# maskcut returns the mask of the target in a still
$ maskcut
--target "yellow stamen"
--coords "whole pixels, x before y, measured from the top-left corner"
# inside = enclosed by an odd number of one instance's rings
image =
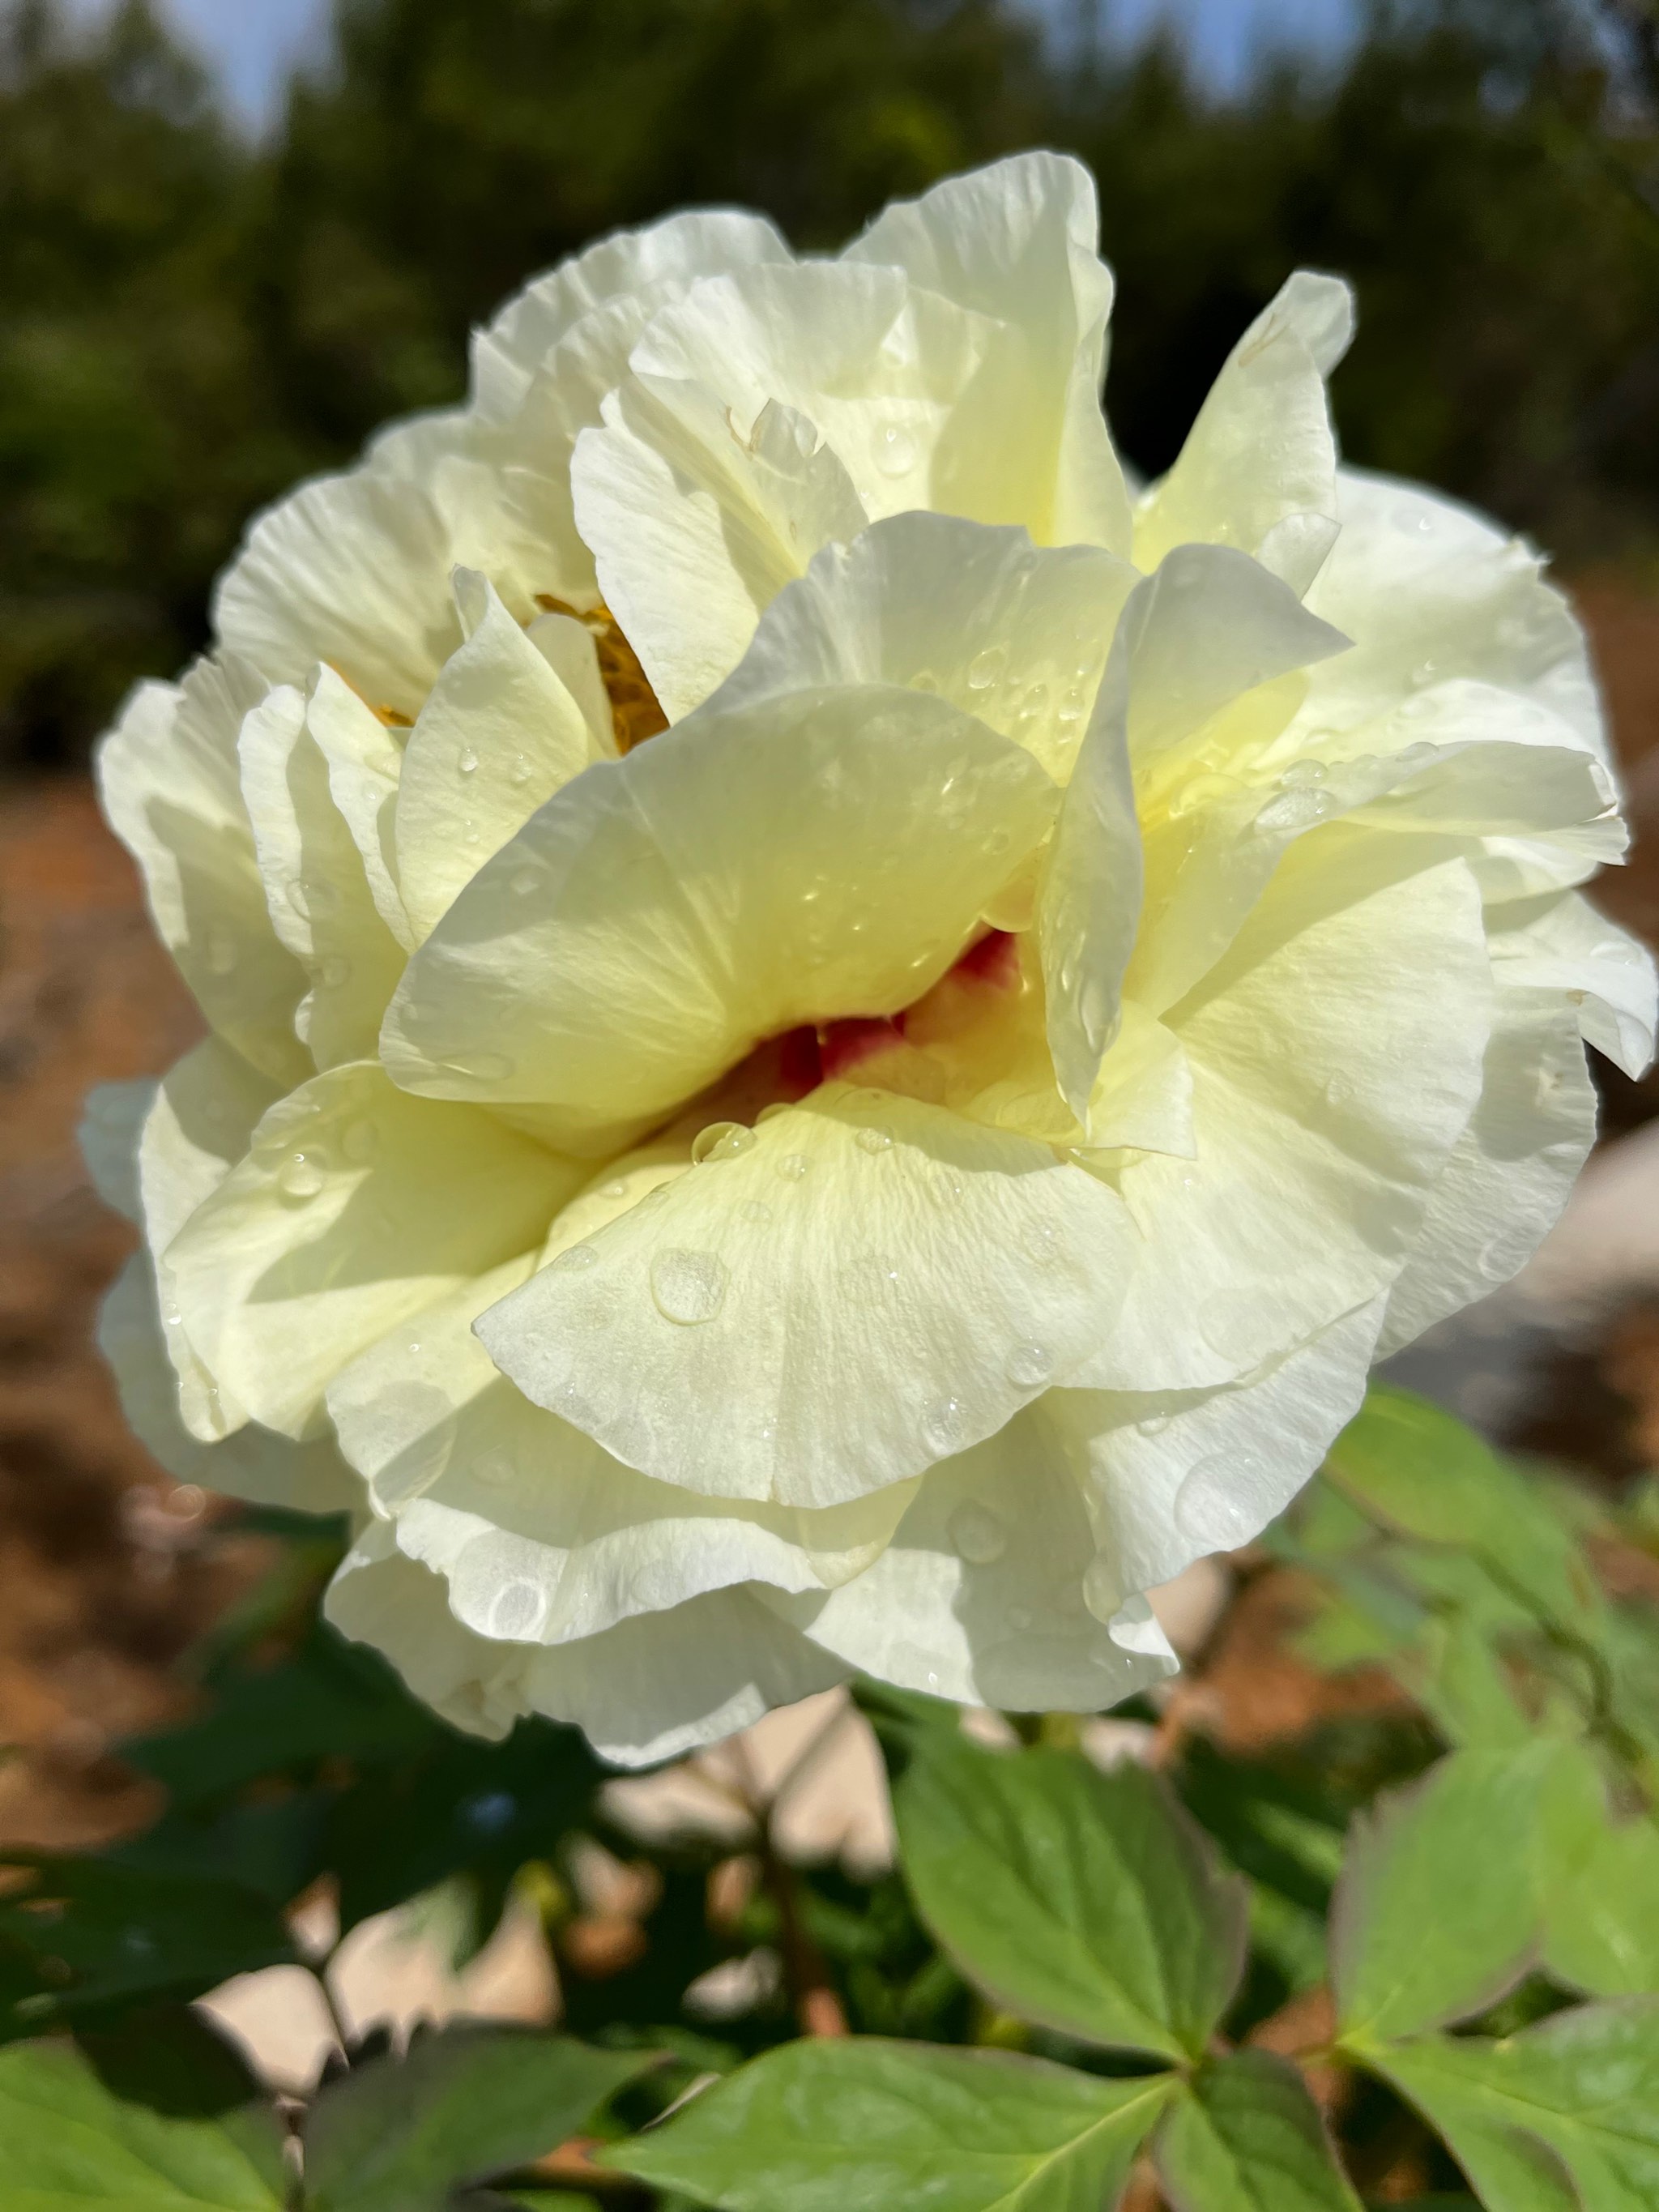
[[[550,594],[538,593],[537,603],[544,611],[565,615],[580,623],[594,638],[601,678],[611,704],[616,740],[619,752],[624,753],[667,728],[669,723],[633,647],[612,614],[600,601],[583,611]]]

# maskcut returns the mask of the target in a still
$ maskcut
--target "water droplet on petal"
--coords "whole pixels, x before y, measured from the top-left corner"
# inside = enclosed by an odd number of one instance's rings
[[[1028,1224],[1021,1234],[1020,1241],[1027,1255],[1038,1265],[1053,1265],[1064,1255],[1064,1240],[1060,1231],[1053,1224],[1040,1223]]]
[[[1000,678],[1006,661],[1006,648],[1000,645],[994,645],[981,651],[969,662],[967,672],[967,683],[972,690],[984,690],[994,685]]]
[[[541,872],[538,868],[527,866],[514,871],[509,878],[509,890],[516,896],[526,896],[536,890],[541,880]]]
[[[1010,1353],[1006,1363],[1006,1373],[1010,1382],[1018,1389],[1035,1389],[1046,1384],[1052,1376],[1054,1363],[1052,1355],[1042,1346],[1033,1341],[1018,1345]]]
[[[628,1186],[626,1180],[623,1178],[615,1178],[600,1187],[599,1195],[608,1200],[617,1200],[627,1196]]]
[[[894,478],[902,477],[914,467],[916,458],[915,441],[908,430],[899,425],[890,424],[884,427],[877,438],[875,457],[877,465],[884,475]]]
[[[493,1488],[503,1487],[512,1483],[516,1473],[515,1464],[510,1453],[501,1448],[495,1448],[479,1455],[471,1463],[471,1472],[480,1483]]]
[[[755,1142],[753,1131],[741,1124],[727,1121],[710,1124],[699,1133],[692,1146],[691,1157],[694,1163],[722,1162],[736,1158],[752,1148]]]
[[[934,1177],[932,1187],[936,1198],[942,1205],[953,1206],[960,1202],[964,1194],[965,1188],[963,1177],[955,1171],[947,1169],[940,1170]]]
[[[507,1583],[494,1599],[489,1611],[487,1634],[500,1640],[532,1640],[539,1629],[546,1612],[546,1596],[535,1584],[522,1580]]]
[[[744,1202],[739,1210],[741,1218],[746,1222],[757,1225],[763,1225],[771,1221],[774,1213],[771,1206],[763,1200],[750,1200]]]
[[[469,742],[462,745],[457,756],[457,769],[461,775],[469,776],[475,773],[479,764],[478,754]]]
[[[1146,1437],[1153,1438],[1165,1432],[1170,1427],[1172,1417],[1169,1415],[1153,1415],[1140,1419],[1135,1425],[1138,1433]]]
[[[695,1326],[708,1322],[719,1314],[724,1304],[729,1279],[728,1270],[718,1256],[711,1253],[671,1248],[659,1251],[652,1261],[650,1273],[651,1294],[659,1310],[666,1320],[679,1326]]]
[[[533,772],[532,763],[526,754],[520,752],[514,757],[509,771],[509,782],[515,787],[522,787],[529,781]]]
[[[1198,1462],[1184,1478],[1176,1494],[1173,1514],[1177,1527],[1189,1540],[1213,1549],[1232,1548],[1249,1541],[1259,1530],[1263,1517],[1254,1510],[1251,1500],[1256,1486],[1250,1481],[1250,1464],[1223,1453]]]
[[[287,885],[285,894],[288,902],[294,911],[303,919],[309,917],[311,911],[311,899],[306,884],[296,878]]]
[[[949,1519],[948,1532],[951,1541],[962,1559],[970,1565],[992,1565],[1004,1555],[1007,1544],[1007,1529],[996,1514],[978,1503],[969,1502],[957,1508]]]
[[[872,1124],[860,1127],[856,1133],[854,1141],[862,1151],[872,1154],[878,1154],[892,1149],[894,1139],[891,1129],[883,1124]]]
[[[1332,1076],[1324,1085],[1324,1097],[1327,1103],[1333,1107],[1340,1107],[1351,1102],[1355,1094],[1355,1087],[1351,1079],[1339,1073]]]
[[[298,1151],[284,1161],[276,1176],[277,1187],[285,1197],[302,1202],[313,1199],[324,1189],[326,1181],[325,1170],[314,1155]]]
[[[1012,832],[1005,827],[994,830],[987,839],[984,848],[988,854],[995,856],[1008,851],[1012,842]]]
[[[939,1456],[951,1455],[962,1449],[969,1433],[969,1423],[966,1409],[960,1399],[951,1396],[939,1401],[928,1410],[923,1420],[923,1436],[928,1449]]]
[[[599,1254],[591,1243],[579,1243],[562,1250],[549,1263],[552,1271],[568,1273],[586,1272],[598,1264]]]
[[[791,1153],[778,1163],[777,1173],[787,1181],[798,1182],[809,1172],[810,1163],[805,1156],[799,1153]]]
[[[319,979],[326,988],[339,989],[349,981],[352,972],[350,961],[341,956],[332,956],[321,962]]]
[[[1085,1570],[1082,1580],[1082,1594],[1085,1608],[1097,1620],[1107,1624],[1119,1612],[1125,1600],[1118,1576],[1109,1560],[1103,1556],[1097,1555]]]

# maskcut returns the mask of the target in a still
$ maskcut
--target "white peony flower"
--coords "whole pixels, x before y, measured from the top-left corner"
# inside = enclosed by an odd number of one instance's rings
[[[1239,343],[1168,477],[1133,500],[1098,404],[1110,288],[1085,173],[1036,154],[895,206],[837,260],[798,260],[760,219],[703,213],[606,242],[529,288],[477,342],[470,406],[391,431],[355,473],[309,485],[257,523],[218,595],[218,649],[174,687],[143,687],[101,751],[103,794],[211,1033],[148,1097],[107,1097],[88,1139],[106,1187],[144,1232],[105,1332],[135,1424],[170,1467],[238,1494],[358,1515],[328,1609],[463,1726],[498,1733],[530,1709],[576,1721],[615,1759],[656,1759],[859,1670],[914,1688],[1011,1708],[1101,1708],[1173,1666],[1144,1595],[1198,1556],[1249,1539],[1285,1504],[1359,1404],[1372,1360],[1516,1271],[1558,1213],[1594,1132],[1583,1036],[1634,1073],[1650,1052],[1650,963],[1577,889],[1626,842],[1582,635],[1530,550],[1430,494],[1338,468],[1322,383],[1350,335],[1346,289],[1298,275]]]

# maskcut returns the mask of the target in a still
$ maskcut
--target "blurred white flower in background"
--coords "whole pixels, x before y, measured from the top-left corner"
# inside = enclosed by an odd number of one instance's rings
[[[174,687],[143,687],[101,751],[104,799],[212,1032],[155,1091],[106,1094],[88,1128],[101,1183],[143,1226],[105,1329],[135,1427],[191,1482],[357,1517],[328,1610],[462,1726],[499,1733],[526,1710],[576,1721],[609,1757],[637,1764],[712,1740],[851,1673],[1000,1707],[1100,1709],[1173,1666],[1144,1595],[1199,1556],[1247,1540],[1286,1504],[1360,1402],[1371,1361],[1516,1272],[1558,1214],[1594,1134],[1583,1036],[1635,1073],[1651,1045],[1650,963],[1577,889],[1626,842],[1583,636],[1530,550],[1428,493],[1339,469],[1323,388],[1352,319],[1343,284],[1299,274],[1239,343],[1168,477],[1133,500],[1098,402],[1110,291],[1085,172],[1033,154],[891,208],[837,260],[799,260],[758,217],[695,213],[604,243],[527,289],[477,341],[469,406],[390,430],[354,474],[309,485],[255,525],[217,599],[218,648]]]

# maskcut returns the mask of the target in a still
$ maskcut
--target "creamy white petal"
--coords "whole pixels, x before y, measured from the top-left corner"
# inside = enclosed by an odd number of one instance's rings
[[[1143,919],[1143,828],[1156,829],[1174,808],[1164,799],[1189,742],[1235,701],[1346,643],[1338,633],[1305,612],[1290,589],[1246,556],[1220,546],[1178,547],[1132,595],[1124,611],[1060,815],[1036,910],[1048,1006],[1048,1035],[1060,1091],[1085,1127],[1101,1065],[1116,1032],[1126,974],[1139,936],[1157,954],[1156,912]],[[1142,986],[1134,992],[1152,1012],[1161,1013],[1167,1001]]]
[[[138,1181],[137,1154],[142,1128],[153,1106],[158,1087],[155,1080],[148,1079],[99,1085],[88,1096],[76,1139],[98,1195],[106,1206],[141,1226],[143,1213]]]
[[[1099,1710],[1175,1671],[1175,1658],[1159,1636],[1127,1649],[1087,1607],[1084,1593],[1095,1547],[1083,1494],[1049,1410],[1076,1395],[1058,1391],[1016,1415],[1000,1433],[929,1470],[890,1545],[869,1568],[826,1597],[766,1598],[775,1610],[852,1668],[902,1687],[1006,1710]]]
[[[1044,1402],[1043,1416],[1070,1446],[1098,1549],[1089,1597],[1103,1614],[1130,1595],[1165,1583],[1198,1557],[1245,1544],[1285,1509],[1362,1404],[1383,1308],[1380,1297],[1338,1318],[1282,1359],[1227,1387],[1200,1394],[1057,1390]]]
[[[475,338],[473,350],[474,401],[482,416],[501,422],[509,418],[550,352],[586,318],[608,305],[659,305],[700,276],[758,262],[790,260],[790,249],[770,222],[748,211],[714,209],[683,212],[643,229],[615,233],[526,285]]]
[[[307,730],[327,763],[329,793],[356,846],[374,907],[394,939],[401,945],[410,941],[410,926],[399,886],[394,839],[394,816],[404,761],[393,732],[331,669],[318,668],[307,690]]]
[[[185,1323],[166,1249],[189,1217],[216,1191],[246,1152],[258,1121],[280,1094],[276,1087],[216,1038],[210,1037],[173,1066],[157,1087],[140,1135],[137,1169],[143,1226],[152,1261],[167,1354],[176,1371],[179,1415],[189,1431],[206,1443],[233,1434],[246,1422],[247,1412],[233,1391],[222,1389],[199,1358]]]
[[[1336,449],[1324,384],[1352,339],[1353,300],[1350,287],[1337,278],[1304,270],[1295,273],[1239,342],[1215,383],[1173,468],[1141,502],[1135,522],[1134,556],[1139,567],[1152,570],[1176,545],[1197,542],[1233,546],[1258,557],[1297,592],[1306,592],[1330,552],[1338,528]]]
[[[623,1765],[644,1765],[682,1754],[748,1726],[774,1705],[792,1702],[845,1679],[848,1670],[773,1616],[746,1589],[712,1593],[666,1613],[634,1619],[599,1636],[555,1649],[490,1641],[467,1631],[448,1611],[442,1579],[395,1552],[391,1529],[379,1522],[368,1530],[335,1577],[325,1601],[326,1615],[345,1634],[374,1643],[392,1662],[413,1690],[457,1726],[486,1735],[503,1736],[520,1716],[533,1711],[580,1725],[600,1755]]]
[[[496,1369],[471,1329],[475,1318],[530,1276],[537,1255],[522,1255],[422,1313],[417,1336],[397,1330],[344,1370],[329,1388],[328,1406],[343,1452],[367,1480],[376,1510],[396,1519],[400,1549],[446,1577],[455,1615],[479,1633],[557,1644],[599,1632],[636,1613],[666,1610],[706,1591],[760,1579],[790,1590],[819,1590],[848,1578],[880,1551],[906,1507],[904,1486],[823,1513],[703,1498],[636,1474],[557,1415],[532,1404]]]
[[[902,1480],[998,1429],[1047,1383],[1074,1370],[1110,1328],[1132,1252],[1125,1215],[1111,1192],[1048,1147],[904,1097],[829,1084],[801,1105],[768,1114],[736,1157],[712,1160],[635,1206],[479,1319],[478,1332],[495,1364],[538,1403],[556,1407],[634,1468],[708,1494],[823,1508]],[[730,1419],[687,1420],[688,1407],[726,1407]]]
[[[1000,324],[969,406],[947,435],[934,468],[939,506],[985,522],[1024,524],[1041,543],[1094,543],[1127,556],[1132,532],[1127,493],[1101,412],[1106,326],[1113,299],[1113,277],[1098,257],[1098,212],[1093,178],[1070,157],[1032,151],[941,183],[914,202],[892,204],[847,251],[847,258],[902,267],[915,282]]]
[[[1415,689],[1455,678],[1472,678],[1525,693],[1562,716],[1604,760],[1609,757],[1604,721],[1582,630],[1563,594],[1543,582],[1544,562],[1524,540],[1506,537],[1487,520],[1450,500],[1401,481],[1345,468],[1338,473],[1340,538],[1307,598],[1311,609],[1355,638],[1355,650],[1316,672],[1302,717],[1310,728],[1344,729],[1389,710]]]
[[[1654,958],[1650,950],[1574,892],[1493,908],[1488,917],[1489,941],[1496,976],[1505,987],[1564,992],[1571,1001],[1583,1036],[1634,1079],[1644,1074],[1654,1057],[1656,990]]]
[[[1579,1033],[1578,1011],[1554,990],[1502,988],[1486,1057],[1481,1097],[1431,1194],[1419,1240],[1390,1296],[1378,1357],[1387,1357],[1432,1325],[1513,1278],[1530,1258],[1561,1213],[1595,1139],[1597,1108]],[[1493,962],[1500,984],[1506,980],[1506,963]]]
[[[763,1040],[809,1021],[897,1012],[945,971],[973,933],[987,901],[1052,819],[1055,787],[1030,755],[938,698],[874,685],[801,695],[729,714],[710,708],[614,763],[598,763],[554,798],[469,885],[410,963],[382,1029],[381,1054],[398,1083],[423,1095],[535,1103],[550,1141],[592,1151],[675,1109]]]
[[[670,720],[678,720],[707,698],[742,659],[763,611],[826,541],[857,535],[866,513],[844,467],[804,415],[769,401],[749,429],[740,430],[727,407],[700,384],[663,378],[631,378],[607,404],[605,427],[581,432],[570,477],[576,518],[597,558],[597,579]]]
[[[264,700],[268,686],[251,667],[227,655],[198,663],[179,687],[141,684],[97,751],[96,768],[104,811],[140,867],[155,925],[212,1024],[248,1059],[281,1081],[302,1079],[308,1057],[293,1027],[306,976],[271,927],[250,824],[238,781],[237,738],[243,717]]]
[[[242,775],[270,917],[280,938],[312,981],[297,1012],[297,1025],[319,1068],[333,1066],[372,1051],[381,1014],[404,968],[404,953],[377,908],[356,840],[334,799],[329,760],[307,725],[307,702],[296,690],[276,690],[243,722],[239,743]],[[325,709],[345,688],[325,669],[318,679]]]
[[[276,1505],[298,1511],[327,1513],[362,1507],[362,1485],[327,1437],[297,1444],[250,1422],[221,1442],[203,1442],[185,1427],[181,1416],[179,1379],[164,1340],[153,1267],[146,1253],[138,1253],[129,1261],[105,1300],[99,1321],[98,1344],[113,1371],[125,1418],[147,1450],[173,1479],[256,1504]]]
[[[267,1426],[301,1437],[315,1423],[329,1380],[368,1345],[472,1278],[538,1241],[550,1218],[580,1179],[579,1170],[475,1109],[414,1100],[396,1089],[374,1063],[354,1063],[325,1073],[268,1109],[253,1134],[250,1152],[196,1211],[163,1251],[187,1335],[215,1380]]]
[[[349,475],[316,479],[256,520],[215,596],[214,619],[222,641],[272,684],[304,684],[319,662],[330,663],[369,702],[414,718],[440,668],[460,641],[449,586],[455,551],[437,507],[422,487],[389,471],[365,469]]]
[[[1023,529],[993,529],[941,514],[915,513],[878,522],[848,544],[825,546],[804,575],[769,605],[744,658],[717,695],[720,708],[744,706],[810,686],[880,683],[935,692],[1032,751],[1057,781],[1065,781],[1123,607],[1139,578],[1128,563],[1094,546],[1036,549]]]
[[[482,865],[510,840],[543,803],[588,765],[613,750],[598,746],[584,711],[544,653],[514,619],[484,578],[463,571],[457,578],[458,599],[469,636],[439,678],[405,747],[395,808],[395,848],[403,900],[410,919],[409,948],[422,942]]]
[[[1196,1158],[1132,1159],[1115,1178],[1142,1234],[1141,1255],[1113,1339],[1079,1379],[1124,1391],[1206,1387],[1246,1376],[1388,1289],[1407,1260],[1433,1188],[1479,1098],[1494,1002],[1477,890],[1462,862],[1378,887],[1367,883],[1365,848],[1310,839],[1287,858],[1272,890],[1201,987],[1165,1017],[1191,1064]]]

